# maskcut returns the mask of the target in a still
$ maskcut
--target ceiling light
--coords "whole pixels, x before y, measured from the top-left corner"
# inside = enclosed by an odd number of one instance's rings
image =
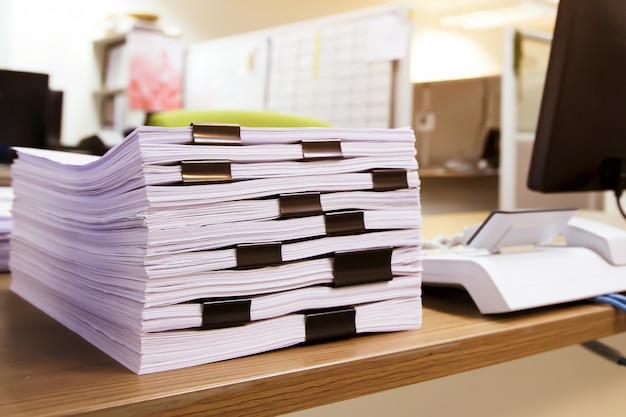
[[[544,2],[530,1],[523,1],[519,5],[508,7],[474,12],[452,16],[443,17],[441,20],[442,25],[462,27],[468,29],[487,28],[500,27],[524,21],[556,16],[556,8]]]

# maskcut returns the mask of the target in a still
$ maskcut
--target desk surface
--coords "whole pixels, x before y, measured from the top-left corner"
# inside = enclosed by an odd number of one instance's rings
[[[626,331],[626,316],[609,307],[580,303],[491,317],[481,316],[465,292],[442,289],[427,289],[424,296],[423,328],[419,330],[367,336],[316,345],[298,347],[212,364],[142,376],[135,375],[73,333],[8,291],[9,275],[0,276],[0,416],[45,416],[87,414],[112,416],[127,415],[152,415],[158,412],[166,416],[199,415],[240,416],[270,416],[313,407],[482,367]],[[424,234],[431,237],[434,231],[452,231],[481,219],[484,215],[444,215],[428,217]]]

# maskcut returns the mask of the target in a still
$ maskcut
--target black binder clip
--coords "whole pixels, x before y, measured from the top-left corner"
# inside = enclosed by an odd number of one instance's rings
[[[388,281],[393,279],[391,263],[393,248],[389,247],[384,248],[368,249],[359,251],[349,252],[336,252],[334,256],[333,271],[333,287],[342,287],[372,283]]]
[[[280,218],[302,217],[323,214],[323,210],[321,205],[320,192],[311,192],[308,193],[280,194],[279,199]]]
[[[400,169],[377,169],[372,171],[373,189],[376,191],[389,191],[399,189],[404,189],[408,188],[407,171]]]
[[[237,268],[249,268],[269,266],[278,265],[282,263],[282,243],[278,242],[274,242],[272,243],[250,244],[240,244],[236,246],[236,252]]]
[[[181,161],[181,170],[182,180],[184,184],[213,183],[232,182],[231,166],[231,162],[226,160],[217,160],[211,161],[202,160],[198,161]]]
[[[202,329],[212,329],[217,328],[238,326],[246,324],[251,321],[250,315],[251,299],[241,299],[239,300],[207,301],[202,303]]]
[[[309,343],[332,339],[347,337],[356,335],[356,325],[355,323],[356,311],[354,307],[341,307],[332,309],[316,310],[305,313],[305,328],[306,342]]]
[[[220,145],[224,146],[241,145],[241,130],[239,125],[233,124],[219,124],[191,122],[193,143],[200,145]]]
[[[364,220],[364,213],[361,211],[354,211],[350,212],[324,213],[326,236],[334,236],[355,234],[362,233],[366,231]]]
[[[328,140],[303,140],[301,143],[303,160],[307,161],[327,159],[343,159],[343,155],[340,140],[336,139],[332,139]]]

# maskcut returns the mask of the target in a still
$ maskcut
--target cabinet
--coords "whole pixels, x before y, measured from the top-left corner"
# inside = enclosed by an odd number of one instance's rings
[[[144,123],[146,113],[180,108],[182,104],[182,82],[183,48],[179,39],[157,31],[143,30],[134,30],[127,33],[111,36],[94,42],[94,51],[100,75],[99,80],[99,87],[94,93],[100,121],[100,131],[120,135],[126,129],[138,126]]]

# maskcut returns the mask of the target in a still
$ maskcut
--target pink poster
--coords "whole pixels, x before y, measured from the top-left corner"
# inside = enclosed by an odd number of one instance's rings
[[[128,90],[129,108],[138,109],[150,112],[177,109],[182,107],[182,74],[183,52],[181,42],[177,39],[157,33],[143,32],[133,32],[127,35],[127,51],[129,59],[130,75]]]

